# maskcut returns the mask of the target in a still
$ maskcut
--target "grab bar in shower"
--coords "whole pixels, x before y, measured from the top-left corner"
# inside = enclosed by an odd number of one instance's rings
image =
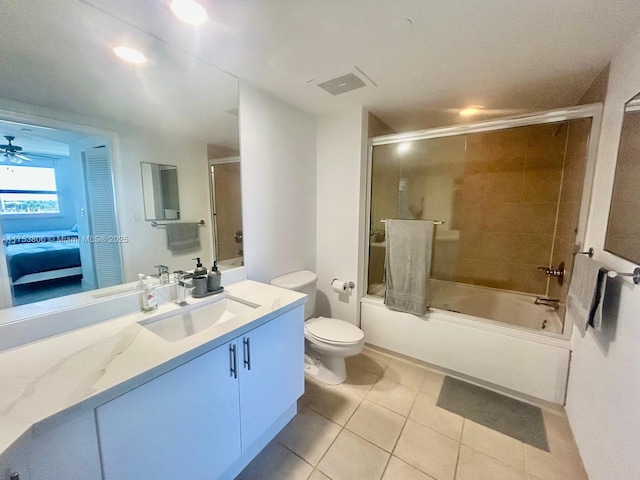
[[[433,224],[436,225],[441,225],[446,223],[444,221],[440,221],[432,220]],[[381,223],[385,223],[386,221],[386,219],[381,219],[380,221]],[[427,221],[431,221],[429,220],[424,220]]]

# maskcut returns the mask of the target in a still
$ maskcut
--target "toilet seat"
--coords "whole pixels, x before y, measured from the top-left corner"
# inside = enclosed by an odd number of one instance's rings
[[[336,345],[353,345],[361,342],[364,338],[364,332],[360,329],[352,324],[343,320],[325,317],[312,318],[305,322],[305,333],[312,338],[325,343]]]

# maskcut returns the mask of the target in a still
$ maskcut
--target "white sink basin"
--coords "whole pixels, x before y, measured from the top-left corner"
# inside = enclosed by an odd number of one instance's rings
[[[208,328],[222,323],[244,314],[252,312],[256,307],[227,297],[223,297],[215,302],[207,304],[173,312],[138,322],[141,325],[155,334],[170,342],[175,342],[195,334]]]

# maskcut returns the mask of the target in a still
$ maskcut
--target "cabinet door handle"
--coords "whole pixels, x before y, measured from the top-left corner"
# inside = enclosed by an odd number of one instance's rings
[[[244,365],[248,370],[251,370],[251,364],[250,343],[250,338],[246,336],[243,340]]]
[[[229,347],[230,372],[230,376],[237,378],[237,364],[236,345],[232,343]]]

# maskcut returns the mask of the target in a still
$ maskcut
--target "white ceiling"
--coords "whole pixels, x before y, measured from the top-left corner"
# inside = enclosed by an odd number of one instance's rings
[[[392,0],[203,0],[213,21],[199,28],[177,23],[168,10],[167,1],[86,0],[120,17],[126,18],[144,30],[191,51],[200,58],[311,112],[319,114],[334,111],[346,105],[365,105],[396,129],[404,130],[451,122],[458,108],[473,104],[483,104],[492,116],[574,105],[615,52],[640,23],[640,11],[637,0]],[[376,83],[355,91],[334,98],[318,88],[316,83],[350,72],[357,73],[356,65]]]
[[[169,135],[182,136],[234,148],[238,146],[238,117],[224,112],[238,107],[237,79],[124,21],[120,20],[78,0],[4,0],[0,17],[0,98],[142,127],[151,126]],[[126,64],[115,57],[110,47],[122,42],[129,42],[145,51],[151,61],[141,67]],[[135,0],[132,4],[158,5],[157,1]],[[109,123],[105,128],[120,129]]]
[[[594,78],[640,22],[640,9],[636,0],[587,1],[583,0],[266,0],[203,0],[213,20],[198,28],[183,24],[170,13],[167,0],[4,0],[0,26],[4,38],[0,44],[0,97],[87,114],[107,112],[111,118],[143,124],[153,121],[177,132],[194,132],[210,141],[230,146],[238,140],[231,130],[236,118],[222,112],[236,107],[234,90],[213,64],[315,114],[333,112],[347,105],[364,105],[398,130],[403,131],[456,121],[456,109],[471,104],[484,104],[491,115],[508,115],[524,111],[541,110],[575,104]],[[361,75],[356,67],[368,74],[367,87],[335,97],[318,88],[316,83],[351,72]],[[151,59],[148,66],[136,68],[117,62],[107,47],[122,40],[141,47]]]

